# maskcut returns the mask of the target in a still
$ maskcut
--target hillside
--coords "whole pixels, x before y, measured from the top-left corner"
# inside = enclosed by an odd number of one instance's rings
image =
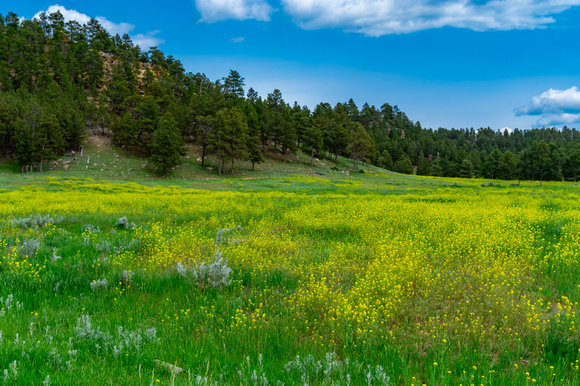
[[[186,72],[180,61],[154,47],[145,51],[133,44],[129,36],[112,36],[93,18],[85,25],[67,21],[58,13],[42,14],[38,19],[25,20],[12,13],[0,17],[0,152],[7,165],[14,162],[20,172],[45,172],[47,166],[73,151],[79,153],[85,146],[85,139],[101,135],[113,153],[135,157],[139,162],[126,169],[141,169],[143,162],[153,166],[146,173],[179,177],[173,169],[199,164],[200,177],[204,175],[210,161],[214,177],[240,173],[248,162],[257,166],[264,160],[278,160],[285,165],[297,156],[323,160],[347,157],[353,160],[351,170],[357,171],[361,164],[370,164],[400,173],[447,177],[538,180],[578,180],[580,165],[580,133],[575,129],[544,128],[524,131],[502,132],[488,128],[444,129],[427,129],[412,120],[396,105],[385,103],[378,108],[365,102],[360,109],[352,99],[334,106],[322,101],[312,109],[285,101],[281,91],[275,88],[264,98],[251,88],[245,89],[245,80],[235,69],[219,80],[211,80],[201,73]]]

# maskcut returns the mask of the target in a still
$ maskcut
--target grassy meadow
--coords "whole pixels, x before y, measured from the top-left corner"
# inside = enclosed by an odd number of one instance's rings
[[[433,385],[580,384],[580,344],[578,306],[580,299],[580,214],[579,187],[568,183],[481,186],[482,180],[453,180],[403,176],[377,171],[349,176],[327,170],[322,177],[297,173],[191,181],[179,179],[159,184],[146,178],[139,183],[61,176],[54,172],[48,177],[0,175],[0,249],[0,382],[4,384],[136,384],[327,385]],[[214,267],[205,275],[223,275],[215,287],[200,279],[206,267]]]

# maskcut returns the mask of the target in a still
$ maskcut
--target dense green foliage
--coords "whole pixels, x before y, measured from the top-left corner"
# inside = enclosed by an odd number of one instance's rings
[[[561,130],[550,128],[499,132],[488,128],[472,129],[424,129],[419,122],[413,122],[396,106],[386,103],[378,108],[365,103],[360,110],[352,99],[335,106],[322,102],[311,111],[305,106],[287,104],[278,88],[263,99],[251,87],[245,96],[244,79],[237,71],[231,70],[227,77],[213,82],[203,74],[187,73],[178,59],[164,55],[156,46],[144,51],[133,43],[128,35],[111,36],[94,18],[85,25],[67,22],[59,12],[21,21],[13,12],[0,17],[0,150],[3,156],[13,158],[23,170],[42,169],[42,164],[69,150],[78,150],[87,131],[112,136],[116,145],[131,153],[152,157],[156,151],[155,163],[175,164],[175,151],[159,151],[152,138],[162,116],[171,116],[184,141],[201,147],[201,165],[212,152],[219,158],[218,172],[233,171],[236,160],[249,159],[253,165],[262,161],[264,152],[279,153],[287,162],[288,154],[302,150],[312,155],[347,156],[353,158],[353,169],[357,170],[361,161],[403,173],[452,177],[480,177],[505,179],[576,180],[580,163],[579,131],[565,127]]]

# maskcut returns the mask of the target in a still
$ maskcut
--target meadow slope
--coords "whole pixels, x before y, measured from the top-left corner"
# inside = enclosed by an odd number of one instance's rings
[[[482,181],[430,179],[375,172],[363,175],[287,176],[209,181],[192,190],[186,181],[170,187],[59,177],[23,182],[0,193],[0,244],[3,251],[0,266],[0,380],[7,384],[87,384],[216,384],[476,384],[579,384],[580,341],[577,310],[580,299],[580,206],[577,186],[569,183],[481,186]],[[213,275],[226,275],[221,285],[200,280],[201,270],[214,262]]]

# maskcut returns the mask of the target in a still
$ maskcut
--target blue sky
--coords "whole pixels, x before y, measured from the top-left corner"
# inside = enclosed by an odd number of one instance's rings
[[[399,106],[413,121],[420,121],[424,127],[479,127],[528,129],[535,126],[580,127],[580,12],[580,0],[238,0],[108,1],[73,1],[47,2],[29,0],[5,2],[0,12],[5,14],[11,11],[24,18],[32,18],[37,12],[60,9],[67,19],[83,20],[88,16],[97,17],[110,32],[128,33],[143,47],[158,45],[163,52],[182,61],[187,71],[205,73],[212,81],[226,76],[234,68],[246,79],[246,89],[251,86],[264,97],[276,87],[282,91],[285,100],[314,108],[321,101],[333,104],[353,98],[359,107],[365,102],[379,106],[385,102]]]

